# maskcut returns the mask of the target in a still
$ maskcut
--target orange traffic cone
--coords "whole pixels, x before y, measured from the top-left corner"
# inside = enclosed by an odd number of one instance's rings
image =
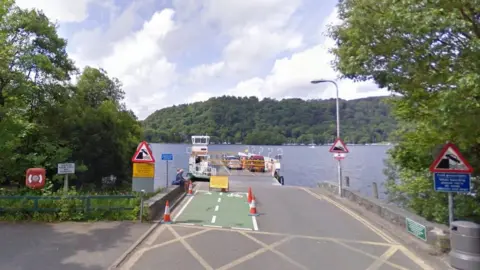
[[[168,224],[172,223],[170,215],[169,201],[167,199],[165,206],[164,215],[162,223],[167,224]]]
[[[250,209],[249,216],[258,216],[259,214],[257,212],[256,206],[255,197],[256,196],[252,195],[252,200],[250,204]]]
[[[193,194],[193,185],[191,180],[189,180],[189,182],[187,196],[192,196]]]
[[[252,191],[251,187],[249,187],[248,192],[247,198],[249,205],[252,201]]]

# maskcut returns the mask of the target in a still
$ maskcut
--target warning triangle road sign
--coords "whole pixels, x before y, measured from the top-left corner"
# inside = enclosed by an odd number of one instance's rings
[[[330,149],[329,152],[334,153],[349,153],[349,151],[345,144],[341,139],[342,138],[337,138]]]
[[[461,154],[457,147],[452,143],[447,143],[443,148],[440,153],[436,160],[432,163],[430,167],[430,171],[436,173],[473,173],[473,168],[468,162]]]
[[[132,162],[135,163],[151,163],[155,162],[155,159],[151,150],[146,141],[142,141],[144,142],[141,142],[132,158]]]

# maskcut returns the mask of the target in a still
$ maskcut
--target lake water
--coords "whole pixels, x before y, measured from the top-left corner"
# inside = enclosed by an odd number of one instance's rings
[[[249,147],[251,152],[267,155],[268,151],[273,155],[283,153],[282,166],[281,174],[285,179],[285,185],[303,186],[314,187],[316,183],[325,181],[337,183],[337,162],[328,151],[331,146],[319,146],[312,148],[305,146],[257,146],[235,145],[209,145],[209,151],[230,152],[242,152]],[[366,195],[372,196],[372,182],[377,182],[379,190],[380,198],[384,198],[384,185],[385,177],[383,173],[384,166],[383,161],[386,157],[386,152],[393,146],[377,145],[372,146],[348,146],[350,153],[342,162],[343,176],[350,176],[350,187]],[[161,153],[172,153],[175,159],[169,163],[169,183],[174,179],[176,168],[182,168],[187,172],[188,162],[187,148],[191,145],[183,144],[151,144],[156,161],[156,181],[164,181],[166,176],[166,162],[161,160]]]

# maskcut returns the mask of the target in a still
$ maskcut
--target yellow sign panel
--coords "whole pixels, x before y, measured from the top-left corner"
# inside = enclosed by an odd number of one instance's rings
[[[228,176],[211,176],[210,179],[210,183],[209,187],[212,188],[227,189],[228,191],[229,187],[229,181]]]
[[[153,178],[155,173],[155,164],[153,163],[133,163],[133,177],[148,178]]]

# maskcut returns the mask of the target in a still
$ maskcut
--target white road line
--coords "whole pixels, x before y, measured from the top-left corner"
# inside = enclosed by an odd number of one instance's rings
[[[212,224],[215,223],[216,219],[216,216],[214,216],[216,215],[212,216],[211,222]]]
[[[258,231],[259,230],[257,221],[255,216],[252,216],[253,229],[254,231]]]
[[[176,223],[176,225],[183,225],[194,226],[197,224],[191,223]]]
[[[223,194],[223,192],[220,192],[219,195],[222,196]]]
[[[253,230],[251,228],[247,228],[235,227],[230,227],[231,229],[236,230],[251,231]]]
[[[193,200],[194,196],[191,196],[182,207],[175,215],[172,220],[173,221],[175,222],[177,219],[183,212],[190,203]],[[196,195],[198,191],[196,191],[195,190],[194,195]]]
[[[218,228],[222,228],[222,226],[214,225],[209,225],[205,224],[201,226],[205,227]]]
[[[221,198],[217,198],[219,199],[216,201],[220,203],[221,202]]]
[[[214,212],[215,210],[215,212],[219,210],[219,205],[216,205],[215,208]]]

